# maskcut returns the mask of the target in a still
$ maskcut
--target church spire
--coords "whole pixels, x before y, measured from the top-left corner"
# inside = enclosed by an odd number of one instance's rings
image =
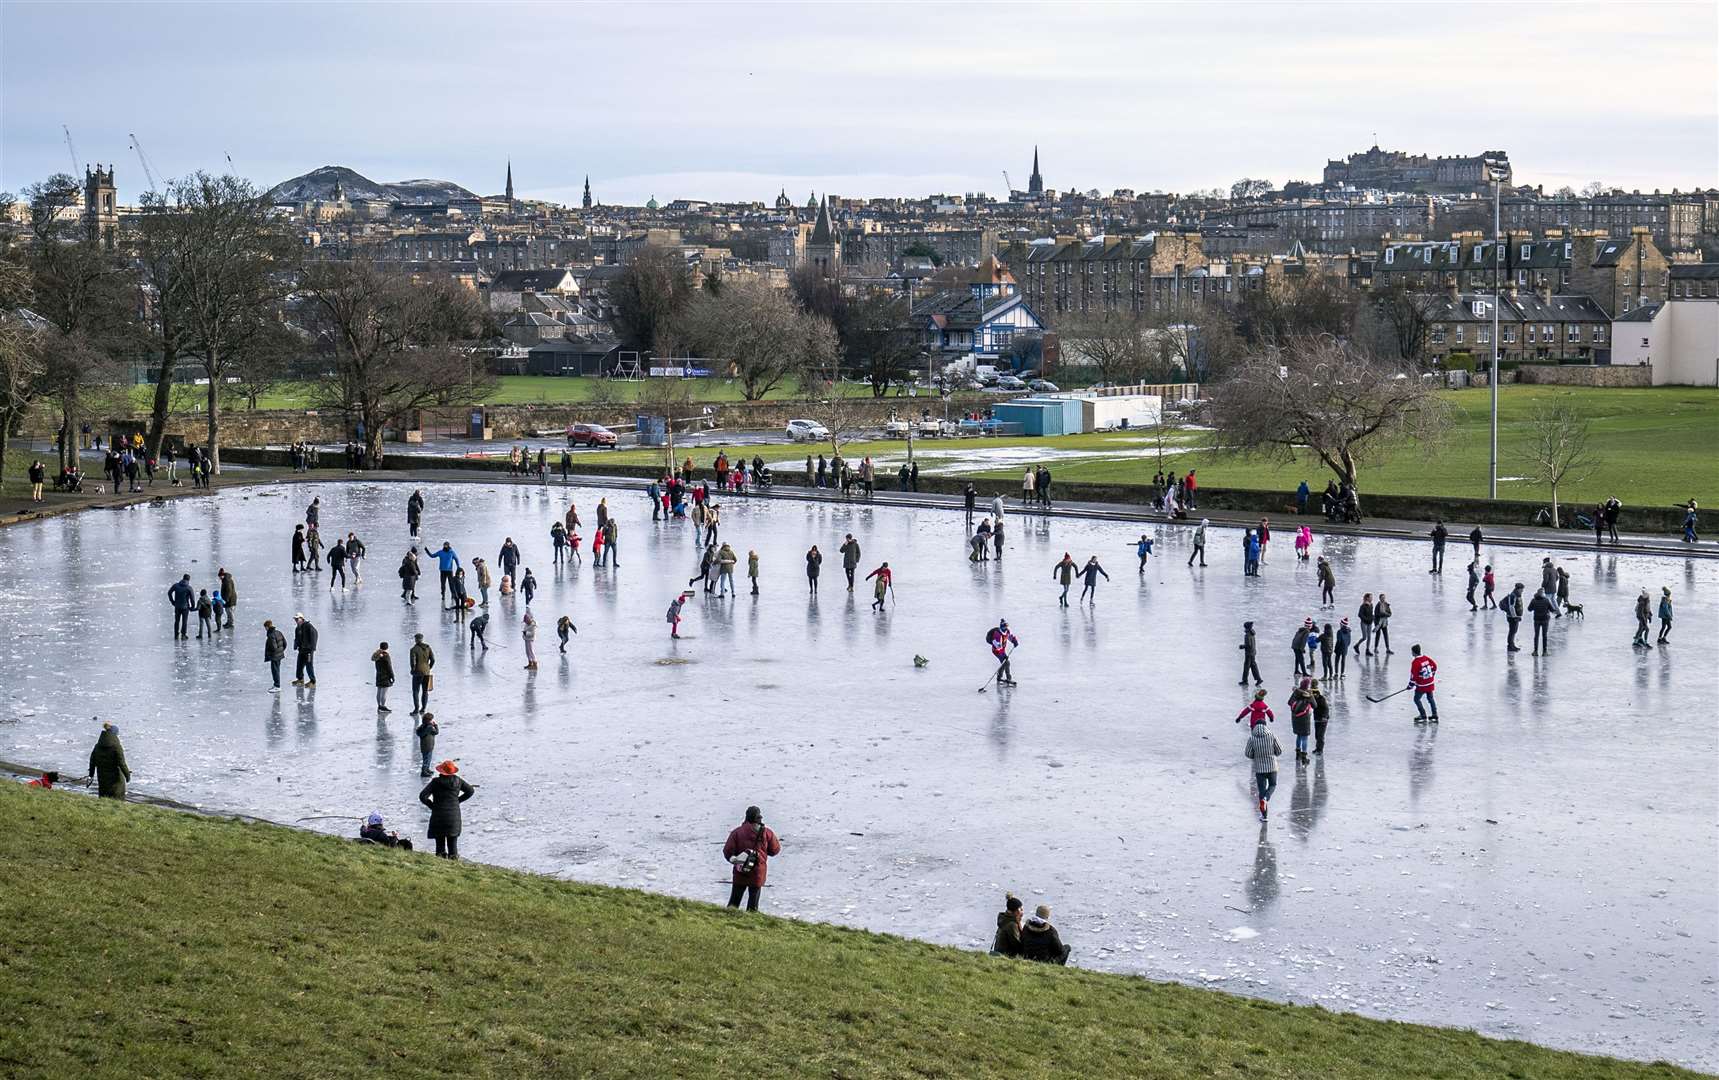
[[[509,158],[507,166],[505,189],[505,198],[511,203],[514,199],[514,185],[511,170],[511,161]]]
[[[1033,195],[1039,195],[1043,193],[1043,182],[1040,170],[1038,149],[1036,144],[1034,148],[1032,170],[1028,186],[1028,194]]]
[[[593,201],[588,173],[585,177],[582,202],[583,208],[589,209],[593,206]]]

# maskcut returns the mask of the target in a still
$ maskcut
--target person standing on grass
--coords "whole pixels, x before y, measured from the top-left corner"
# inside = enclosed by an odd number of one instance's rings
[[[1193,537],[1193,549],[1188,560],[1188,565],[1192,566],[1197,555],[1201,567],[1205,567],[1205,549],[1209,519],[1202,518],[1200,524],[1195,530]]]
[[[1448,531],[1441,519],[1436,519],[1435,525],[1430,534],[1432,542],[1432,566],[1428,573],[1441,575]]]
[[[1414,689],[1413,701],[1417,711],[1416,724],[1438,723],[1438,709],[1434,695],[1437,664],[1430,656],[1423,655],[1421,645],[1417,643],[1411,647],[1410,677],[1409,688]]]
[[[1247,685],[1250,673],[1256,685],[1264,683],[1257,665],[1257,640],[1253,621],[1246,621],[1244,625],[1244,640],[1238,648],[1244,652],[1242,677],[1238,684],[1243,686]]]
[[[736,910],[745,896],[748,911],[756,912],[759,907],[760,891],[766,885],[768,860],[780,854],[781,844],[776,834],[764,824],[760,807],[748,806],[743,823],[731,831],[723,845],[723,856],[732,866],[732,881],[728,907]]]
[[[1673,618],[1673,608],[1670,587],[1662,587],[1662,594],[1658,607],[1658,617],[1660,621],[1660,627],[1656,642],[1656,647],[1667,643],[1672,626]]]
[[[124,799],[126,795],[126,788],[131,776],[120,739],[118,726],[104,721],[100,734],[89,758],[89,775],[97,779],[98,797]]]
[[[1256,782],[1259,811],[1262,821],[1267,819],[1269,800],[1277,785],[1277,759],[1281,754],[1281,746],[1268,728],[1263,723],[1252,726],[1243,754],[1251,761]]]
[[[436,856],[458,861],[458,839],[462,831],[462,816],[461,805],[475,794],[474,787],[458,775],[458,766],[452,760],[445,760],[435,767],[436,776],[420,791],[419,801],[431,810],[427,836],[436,841]]]
[[[382,641],[372,655],[375,676],[374,680],[377,692],[377,712],[382,713],[392,712],[386,705],[387,690],[395,683],[395,678],[391,656],[387,641]]]
[[[432,673],[435,662],[433,650],[423,637],[423,633],[416,633],[408,656],[411,679],[412,709],[410,715],[418,715],[426,709],[433,684]]]
[[[1648,637],[1651,627],[1653,613],[1648,589],[1643,588],[1636,601],[1634,613],[1637,621],[1637,630],[1631,645],[1639,647],[1649,647]]]
[[[275,626],[272,620],[264,620],[265,639],[264,660],[269,665],[272,682],[270,693],[279,693],[281,689],[281,676],[280,667],[287,650],[286,638]]]

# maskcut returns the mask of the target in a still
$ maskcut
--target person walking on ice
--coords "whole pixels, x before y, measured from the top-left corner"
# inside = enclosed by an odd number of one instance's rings
[[[1662,595],[1658,607],[1658,617],[1660,621],[1660,627],[1656,642],[1656,647],[1664,645],[1668,642],[1673,620],[1673,608],[1670,587],[1662,587]]]
[[[558,618],[556,626],[559,643],[559,653],[566,654],[570,633],[577,633],[576,627],[567,615],[563,614]]]
[[[1243,752],[1252,763],[1256,781],[1260,818],[1264,821],[1268,816],[1268,803],[1277,783],[1277,757],[1281,755],[1281,747],[1276,738],[1264,724],[1253,726]]]
[[[1152,552],[1153,542],[1149,536],[1143,533],[1136,545],[1136,553],[1138,560],[1138,573],[1143,575]]]
[[[1638,647],[1651,647],[1648,639],[1653,617],[1651,602],[1648,590],[1643,588],[1636,601],[1635,610],[1635,617],[1637,621],[1637,629],[1631,645]]]
[[[1053,581],[1060,581],[1061,587],[1061,593],[1059,597],[1059,604],[1064,607],[1068,607],[1067,596],[1078,567],[1070,553],[1065,551],[1063,557],[1053,568]]]
[[[1257,641],[1253,621],[1246,621],[1244,625],[1244,640],[1238,648],[1244,652],[1242,678],[1237,685],[1246,686],[1251,673],[1256,686],[1263,683],[1257,663]]]
[[[1096,599],[1096,585],[1098,577],[1102,576],[1108,581],[1109,577],[1107,572],[1102,568],[1096,555],[1092,555],[1081,571],[1083,582],[1083,590],[1080,596],[1080,601],[1088,601],[1089,596],[1094,604]]]
[[[1237,715],[1234,721],[1239,723],[1244,717],[1248,719],[1250,727],[1258,727],[1275,720],[1275,715],[1265,701],[1267,693],[1264,689],[1256,689],[1252,699]]]
[[[867,580],[875,579],[873,609],[882,612],[884,608],[886,598],[893,598],[892,572],[886,560],[876,569],[867,576]]]
[[[1196,557],[1198,557],[1200,567],[1206,567],[1205,554],[1207,531],[1209,524],[1209,519],[1202,518],[1193,535],[1193,549],[1188,560],[1189,567],[1193,565]]]
[[[1016,686],[1016,681],[1012,679],[1011,660],[1012,649],[1017,648],[1019,643],[1018,639],[1009,629],[1006,619],[1000,619],[997,626],[988,631],[986,640],[998,665],[994,682],[999,686]]]
[[[683,590],[676,599],[671,602],[667,611],[666,619],[671,627],[671,638],[679,640],[678,628],[681,621],[681,613],[686,603],[694,594],[692,590]]]
[[[1409,688],[1414,689],[1413,700],[1417,711],[1416,724],[1437,723],[1439,719],[1434,693],[1437,664],[1430,656],[1423,655],[1421,644],[1411,646],[1410,679]],[[1427,712],[1430,707],[1430,718]]]

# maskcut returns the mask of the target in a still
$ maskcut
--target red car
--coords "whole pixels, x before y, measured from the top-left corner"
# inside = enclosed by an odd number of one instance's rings
[[[612,449],[617,448],[617,437],[613,432],[601,425],[580,423],[576,423],[569,426],[567,430],[568,447],[577,447],[583,445],[591,447],[606,447]]]

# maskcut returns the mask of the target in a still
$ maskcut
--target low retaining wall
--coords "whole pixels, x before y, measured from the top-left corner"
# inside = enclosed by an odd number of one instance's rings
[[[1523,364],[1516,369],[1517,382],[1523,384],[1571,386],[1597,388],[1642,388],[1652,386],[1652,368],[1648,365],[1613,366],[1605,365],[1586,366],[1538,364]]]
[[[1537,512],[1549,503],[1521,501],[1362,494],[1363,508],[1368,518],[1431,522],[1442,518],[1451,527],[1453,545],[1466,540],[1467,528],[1475,524],[1529,526]],[[1295,519],[1293,493],[1242,489],[1201,488],[1198,495],[1201,508],[1269,517],[1284,525]],[[1054,482],[1054,499],[1141,507],[1143,514],[1154,495],[1149,485]],[[484,459],[393,453],[386,458],[383,470],[491,472],[504,479],[508,463],[503,459]],[[1680,532],[1684,511],[1674,507],[1626,507],[1620,513],[1619,528],[1630,532],[1666,534]],[[575,474],[639,478],[642,483],[663,475],[659,466],[605,464],[602,454],[575,454],[572,470]],[[291,465],[285,450],[224,449],[223,461],[285,468]],[[919,487],[922,492],[958,495],[965,489],[966,477],[921,474]],[[1018,481],[974,480],[984,503],[999,492],[1013,500],[1019,493]],[[774,481],[780,487],[806,487],[804,472],[797,470],[778,470]],[[319,465],[322,471],[345,473],[345,460],[337,455],[324,455]],[[884,474],[879,490],[895,490],[895,474]],[[1563,511],[1592,509],[1582,504],[1560,503]],[[1303,520],[1322,520],[1314,509]]]

